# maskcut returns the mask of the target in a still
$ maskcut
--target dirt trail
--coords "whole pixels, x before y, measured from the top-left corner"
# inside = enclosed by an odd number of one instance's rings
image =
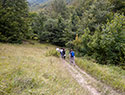
[[[121,94],[120,94],[115,91],[110,87],[108,87],[108,86],[104,84],[99,81],[98,81],[92,77],[82,70],[77,66],[73,66],[69,64],[69,63],[65,61],[64,63],[66,64],[64,64],[67,69],[72,76],[79,84],[79,85],[85,89],[87,89],[91,94],[92,95],[123,95]]]

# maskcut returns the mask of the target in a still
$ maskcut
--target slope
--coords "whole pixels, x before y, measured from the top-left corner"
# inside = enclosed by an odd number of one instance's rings
[[[90,95],[89,91],[86,89],[84,89],[81,87],[79,85],[72,77],[66,68],[62,64],[60,61],[60,59],[52,56],[46,56],[46,52],[47,52],[52,49],[56,49],[54,48],[56,47],[48,44],[37,44],[33,45],[26,42],[22,45],[2,44],[0,42],[0,95],[27,95],[31,94],[36,95]]]

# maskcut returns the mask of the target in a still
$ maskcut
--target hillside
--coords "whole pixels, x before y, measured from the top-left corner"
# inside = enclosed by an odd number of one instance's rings
[[[50,0],[26,0],[29,2],[30,6],[37,5],[41,4],[42,3],[49,1]]]
[[[26,44],[20,45],[2,44],[0,42],[0,95],[45,95],[76,95],[77,92],[77,95],[89,95],[89,92],[81,87],[79,85],[70,75],[70,74],[60,61],[60,59],[53,56],[46,56],[46,52],[52,49],[56,49],[54,48],[56,47],[48,44],[34,44],[36,45]]]
[[[0,87],[1,87],[0,91],[0,95],[27,95],[31,94],[36,95],[43,95],[41,94],[48,95],[121,95],[125,93],[123,93],[119,94],[110,87],[108,87],[109,85],[115,88],[124,92],[125,88],[124,87],[125,82],[124,81],[125,79],[123,78],[125,72],[118,68],[102,66],[85,59],[82,62],[82,59],[77,59],[76,61],[78,66],[73,66],[67,62],[63,61],[58,57],[58,53],[55,52],[56,46],[55,46],[48,44],[44,44],[24,42],[25,43],[21,45],[15,44],[16,45],[8,44],[4,44],[0,43]],[[107,82],[108,86],[95,79],[101,79]],[[90,72],[90,74],[94,75],[95,78],[92,77],[85,72],[85,71]],[[84,68],[84,71],[79,68],[80,67]],[[118,73],[118,70],[122,71],[120,72],[122,73]],[[81,64],[81,62],[83,63],[85,64]],[[107,72],[105,73],[102,72]]]

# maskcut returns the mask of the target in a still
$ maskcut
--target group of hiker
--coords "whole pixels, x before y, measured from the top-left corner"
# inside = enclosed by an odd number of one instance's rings
[[[71,65],[72,63],[75,67],[75,54],[73,50],[71,49],[69,52],[69,59]],[[60,54],[61,59],[64,59],[65,61],[66,56],[66,52],[64,48],[59,49],[58,47],[56,50],[61,53]]]

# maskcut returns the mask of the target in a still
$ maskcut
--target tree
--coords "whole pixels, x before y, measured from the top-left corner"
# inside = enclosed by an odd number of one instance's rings
[[[109,0],[114,6],[113,11],[115,12],[124,13],[125,15],[125,7],[124,9],[125,5],[124,0]]]
[[[123,65],[125,61],[125,40],[124,25],[125,17],[124,15],[120,15],[116,13],[113,18],[112,20],[108,20],[107,23],[102,25],[100,30],[100,28],[98,28],[96,29],[93,35],[91,35],[91,31],[88,29],[84,30],[85,32],[80,39],[79,37],[80,41],[75,40],[74,42],[75,48],[79,51],[83,53],[83,55],[87,55],[91,56],[97,60],[100,64],[108,64]]]
[[[28,8],[27,1],[25,0],[4,0],[0,1],[0,41],[3,42],[19,43],[21,43],[22,40],[27,38],[29,35],[29,23],[28,12]]]
[[[43,11],[39,12],[41,13],[30,13],[31,22],[32,24],[31,25],[33,33],[32,34],[32,39],[39,40],[42,32],[44,32],[45,28],[44,30],[44,25],[47,20],[47,16],[45,15]]]
[[[111,7],[112,9],[110,2],[107,0],[86,0],[88,1],[84,1],[83,4],[83,11],[84,9],[83,15],[81,19],[84,29],[86,29],[88,27],[89,28],[91,32],[94,32],[97,27],[102,24],[106,23],[107,18],[111,11]]]
[[[69,14],[68,9],[66,5],[66,1],[64,0],[53,0],[55,1],[51,4],[51,8],[50,13],[51,11],[54,15],[54,17],[56,17],[60,15],[65,19],[68,19],[69,18]]]
[[[40,36],[40,41],[43,42],[43,41],[52,43],[53,44],[59,45],[60,46],[64,46],[67,40],[66,41],[67,37],[65,34],[68,32],[66,30],[67,24],[61,16],[60,15],[57,19],[47,18],[49,19],[45,22],[44,27],[44,31],[41,31]]]

